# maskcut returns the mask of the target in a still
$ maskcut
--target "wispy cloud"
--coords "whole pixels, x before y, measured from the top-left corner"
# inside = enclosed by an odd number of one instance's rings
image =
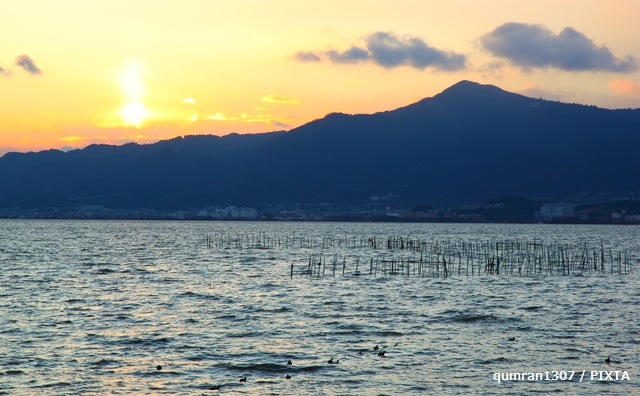
[[[300,62],[320,62],[321,58],[317,55],[314,53],[310,51],[297,51],[293,56],[294,59]]]
[[[4,76],[7,77],[11,76],[11,71],[7,69],[0,67],[0,76]]]
[[[87,137],[74,135],[72,136],[62,137],[60,140],[64,142],[74,142],[83,141],[87,139]]]
[[[270,94],[270,95],[265,96],[260,99],[261,102],[279,104],[301,104],[302,102],[301,100],[294,98],[286,96]]]
[[[598,46],[587,36],[571,27],[566,27],[557,35],[545,26],[521,23],[510,22],[499,26],[491,32],[481,36],[480,41],[481,46],[495,56],[508,60],[513,64],[524,69],[551,67],[567,71],[594,71],[631,72],[637,70],[639,66],[639,60],[635,57],[629,55],[623,58],[615,57],[606,46]]]
[[[207,116],[206,118],[210,120],[214,120],[223,121],[229,120],[229,117],[228,117],[222,113],[219,112],[212,115]]]
[[[538,85],[532,84],[528,84],[525,88],[517,92],[523,95],[528,97],[535,98],[540,98],[548,100],[557,101],[562,99],[563,95],[556,93],[550,91]]]
[[[385,68],[393,68],[401,66],[408,66],[418,69],[432,68],[441,70],[452,71],[463,69],[466,65],[466,59],[465,55],[432,47],[419,37],[407,35],[399,36],[391,32],[375,32],[364,37],[362,45],[354,45],[343,51],[334,50],[314,52],[306,51],[300,51],[293,57],[300,62],[320,61],[324,58],[334,63],[343,64],[349,64],[371,62]]]
[[[15,65],[20,67],[27,72],[31,74],[37,75],[41,75],[42,71],[37,67],[32,59],[27,55],[20,55],[15,60]]]
[[[286,128],[290,126],[290,119],[285,118],[275,117],[269,114],[252,114],[242,113],[238,116],[229,115],[219,112],[202,118],[197,117],[191,120],[196,121],[232,122],[246,123],[250,124],[255,123],[270,124],[282,128]]]
[[[635,82],[630,80],[616,79],[609,82],[608,87],[618,93],[625,94],[640,94],[640,82]]]
[[[197,102],[192,98],[186,98],[181,101],[184,103],[194,104]]]

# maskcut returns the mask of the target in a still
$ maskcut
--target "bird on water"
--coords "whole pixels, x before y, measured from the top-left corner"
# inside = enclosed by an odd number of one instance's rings
[[[377,345],[373,347],[373,350],[378,350],[379,348],[379,346]]]
[[[611,364],[611,360],[609,356],[605,361],[605,363],[610,364]]]
[[[292,365],[292,361],[290,360],[288,360],[287,363],[287,365]]]
[[[247,377],[246,376],[244,377],[239,379],[239,382],[245,382],[247,381]]]

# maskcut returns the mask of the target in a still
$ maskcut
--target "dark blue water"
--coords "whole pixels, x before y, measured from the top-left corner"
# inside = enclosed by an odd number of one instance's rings
[[[462,394],[640,394],[638,366],[640,359],[640,282],[637,259],[640,226],[596,226],[307,223],[41,221],[0,221],[0,394],[38,395],[99,394],[228,394],[291,395],[322,394],[383,395]],[[633,265],[631,275],[551,276],[456,276],[452,277],[356,276],[351,273],[310,277],[298,274],[290,279],[290,265],[303,269],[311,255],[320,253],[355,258],[369,253],[356,247],[321,244],[323,238],[363,239],[402,236],[425,240],[472,240],[513,238],[572,244],[588,242],[631,253]],[[207,235],[241,235],[284,240],[293,236],[317,242],[306,247],[278,245],[206,246]],[[543,381],[496,381],[495,374],[516,373],[546,373]],[[591,371],[608,371],[609,375],[591,380]],[[574,372],[572,380],[553,380],[555,371],[564,378]],[[628,374],[629,378],[615,380],[612,371]]]

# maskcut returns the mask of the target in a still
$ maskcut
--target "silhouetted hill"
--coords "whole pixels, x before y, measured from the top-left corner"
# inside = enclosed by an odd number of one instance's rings
[[[118,146],[95,145],[65,153],[53,150],[36,153],[9,153],[0,159],[0,207],[77,206],[91,204],[113,207],[182,208],[210,205],[251,205],[286,202],[305,202],[360,203],[375,195],[399,195],[398,201],[410,205],[423,202],[441,205],[483,202],[492,197],[511,195],[534,198],[545,197],[561,198],[575,194],[626,193],[640,190],[640,180],[635,171],[640,168],[640,110],[614,110],[535,99],[507,92],[494,86],[463,81],[435,96],[396,110],[367,115],[350,115],[334,113],[290,131],[248,135],[208,136],[188,136],[147,145],[129,144]]]

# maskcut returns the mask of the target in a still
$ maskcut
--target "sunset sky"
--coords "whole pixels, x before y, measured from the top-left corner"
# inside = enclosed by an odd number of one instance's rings
[[[525,1],[503,0],[322,0],[107,0],[33,0],[4,2],[0,16],[0,153],[58,148],[80,148],[92,143],[119,144],[132,141],[146,143],[181,135],[261,132],[288,130],[333,112],[370,113],[397,108],[436,94],[461,80],[470,80],[535,97],[614,108],[640,108],[640,0],[547,0]]]

